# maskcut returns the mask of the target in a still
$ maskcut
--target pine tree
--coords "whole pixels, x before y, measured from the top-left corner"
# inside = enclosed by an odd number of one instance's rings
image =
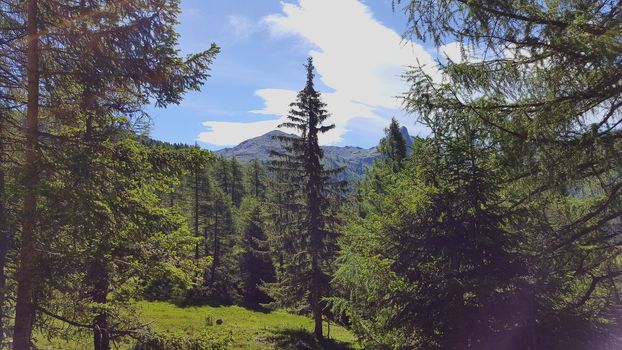
[[[298,93],[297,100],[292,103],[287,122],[282,123],[279,127],[294,129],[301,134],[297,136],[282,136],[277,138],[284,143],[284,152],[273,151],[273,155],[278,159],[272,161],[272,170],[285,175],[285,191],[292,191],[296,193],[298,203],[288,203],[295,206],[302,220],[297,222],[296,235],[288,252],[295,258],[287,264],[298,264],[297,268],[282,280],[291,282],[302,279],[307,281],[300,286],[309,294],[308,302],[315,323],[314,334],[319,338],[323,337],[322,323],[323,303],[322,298],[327,295],[329,277],[325,271],[328,262],[325,253],[330,235],[329,228],[330,219],[325,214],[330,205],[328,199],[331,191],[339,192],[343,190],[345,184],[341,182],[331,182],[331,178],[342,169],[325,170],[322,162],[323,152],[319,145],[319,135],[327,132],[334,128],[334,124],[323,125],[329,116],[319,92],[314,89],[314,66],[310,57],[307,64],[307,80],[305,88]]]

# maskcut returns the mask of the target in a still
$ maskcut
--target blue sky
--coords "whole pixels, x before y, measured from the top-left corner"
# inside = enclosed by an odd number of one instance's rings
[[[420,64],[428,68],[432,75],[436,74],[434,57],[440,52],[432,46],[400,39],[406,23],[402,13],[391,11],[391,0],[289,0],[285,1],[261,0],[182,0],[179,26],[180,46],[183,54],[205,50],[213,41],[222,48],[212,68],[211,77],[200,92],[188,93],[181,104],[163,109],[149,109],[153,119],[152,137],[165,141],[191,144],[195,142],[208,149],[219,149],[265,133],[275,128],[286,112],[296,93],[305,84],[305,72],[303,66],[308,56],[313,56],[317,70],[316,86],[322,93],[336,129],[325,135],[320,141],[325,144],[371,147],[376,145],[391,117],[396,117],[414,134],[425,134],[425,129],[416,123],[414,117],[405,115],[396,96],[405,91],[407,87],[400,77],[406,66]],[[449,43],[442,52],[451,57],[459,51]]]

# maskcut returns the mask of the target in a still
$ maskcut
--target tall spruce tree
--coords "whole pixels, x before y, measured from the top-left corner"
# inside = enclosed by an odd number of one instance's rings
[[[314,87],[314,67],[311,57],[306,65],[307,79],[305,88],[298,93],[296,101],[292,103],[287,121],[278,126],[295,130],[300,134],[293,136],[280,136],[276,138],[284,143],[283,152],[275,151],[271,152],[277,158],[272,161],[272,170],[286,176],[285,190],[295,193],[296,202],[288,204],[294,207],[301,220],[296,223],[294,234],[286,239],[292,239],[289,252],[291,260],[284,264],[297,264],[296,270],[288,272],[298,275],[285,277],[280,281],[301,282],[300,288],[308,295],[309,307],[314,320],[314,335],[319,338],[323,338],[322,321],[324,304],[323,299],[327,294],[329,277],[325,271],[330,262],[326,254],[330,236],[330,218],[326,214],[330,206],[329,199],[331,192],[338,193],[344,189],[343,182],[332,182],[331,178],[342,169],[324,169],[322,161],[324,154],[319,145],[319,136],[334,128],[334,124],[324,125],[329,116],[320,94]]]

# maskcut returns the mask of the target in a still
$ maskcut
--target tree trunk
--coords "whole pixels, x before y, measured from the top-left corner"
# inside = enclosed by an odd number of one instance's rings
[[[4,325],[6,321],[4,312],[5,308],[6,292],[6,277],[5,273],[6,255],[9,247],[10,235],[6,203],[5,174],[4,169],[1,167],[4,159],[4,145],[3,141],[0,141],[0,218],[0,344],[4,343],[5,337],[5,332]]]
[[[34,319],[34,296],[37,253],[36,243],[37,215],[37,193],[39,184],[38,171],[40,159],[38,144],[39,71],[39,47],[37,14],[38,0],[27,0],[27,38],[26,42],[27,64],[27,105],[25,126],[26,146],[23,180],[24,192],[23,216],[19,265],[17,272],[17,295],[13,342],[13,350],[28,350],[31,346],[32,327]]]
[[[312,315],[314,320],[314,334],[319,339],[323,339],[322,320],[322,311],[320,302],[321,300],[321,289],[322,279],[318,256],[319,252],[319,239],[316,232],[313,232],[313,236],[311,238],[311,249],[312,261],[311,278],[312,276],[311,285],[311,292],[310,299],[312,311]]]
[[[203,257],[207,257],[209,254],[209,245],[208,232],[208,228],[206,225],[203,229],[203,249],[204,247]],[[205,268],[203,272],[203,286],[207,286],[210,276],[210,270],[206,268]]]
[[[307,184],[308,228],[308,233],[310,237],[311,273],[311,305],[314,322],[315,323],[314,332],[315,336],[319,339],[323,339],[322,320],[322,309],[321,305],[322,291],[324,283],[323,274],[320,267],[320,257],[322,245],[321,228],[321,186],[322,181],[321,174],[321,162],[320,164],[321,152],[317,143],[317,132],[314,128],[317,123],[311,114],[309,123],[310,123],[308,139],[308,151],[312,154],[308,159],[306,172],[310,176]]]
[[[220,262],[220,255],[219,232],[219,217],[217,213],[215,213],[214,216],[215,221],[213,235],[214,233],[213,242],[213,258],[211,268],[211,277],[210,281],[213,285],[216,281],[216,271],[218,266]]]
[[[197,165],[194,170],[194,228],[194,233],[195,237],[199,238],[199,173],[198,175],[199,170]],[[200,257],[199,250],[199,242],[197,242],[195,248],[195,258],[197,261]]]
[[[105,265],[101,259],[97,259],[93,263],[89,272],[89,279],[92,284],[92,288],[91,295],[92,301],[103,306],[107,303],[107,296],[109,288],[109,274]],[[94,350],[110,350],[110,329],[107,311],[102,310],[93,318],[93,332]]]
[[[236,206],[236,201],[237,197],[235,191],[236,193],[236,175],[233,170],[233,166],[232,169],[232,173],[231,196],[231,201],[234,206]]]
[[[320,224],[320,214],[319,199],[316,190],[316,184],[311,183],[308,200],[309,219],[308,226],[308,230],[310,237],[311,245],[310,249],[311,259],[311,285],[310,302],[315,326],[314,331],[315,336],[319,339],[323,339],[322,320],[322,313],[321,304],[323,279],[322,272],[319,265],[319,257],[321,245],[321,240],[319,228]],[[310,181],[319,180],[312,177]]]
[[[100,314],[95,317],[94,320],[93,337],[94,335],[94,350],[110,350],[110,336],[108,326],[108,317],[104,314]]]

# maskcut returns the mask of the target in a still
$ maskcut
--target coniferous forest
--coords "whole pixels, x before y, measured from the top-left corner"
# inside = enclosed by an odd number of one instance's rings
[[[151,138],[151,110],[180,104],[188,93],[199,91],[216,75],[221,43],[202,45],[207,49],[182,56],[179,49],[180,0],[0,0],[0,349],[189,350],[225,349],[622,350],[622,2],[611,0],[393,0],[382,5],[403,16],[403,40],[417,40],[437,49],[450,42],[460,43],[462,60],[438,60],[438,75],[413,61],[401,74],[408,87],[399,98],[408,116],[429,131],[414,138],[402,132],[403,121],[388,120],[374,160],[354,179],[344,164],[326,158],[321,138],[336,129],[331,107],[323,97],[313,58],[299,62],[298,92],[273,139],[280,146],[270,150],[268,160],[243,161],[215,154],[193,142],[173,143]]]

